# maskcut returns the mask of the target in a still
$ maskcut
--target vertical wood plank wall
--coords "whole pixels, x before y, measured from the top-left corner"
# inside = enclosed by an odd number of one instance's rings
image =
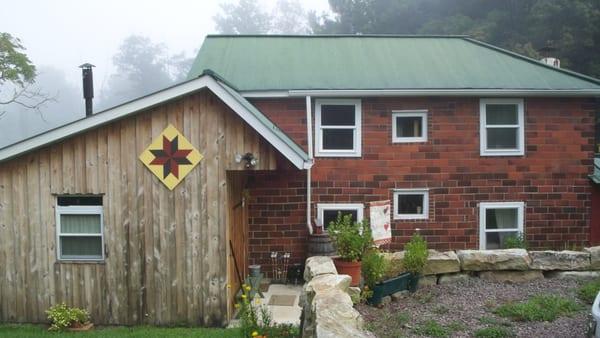
[[[199,92],[71,138],[0,164],[0,322],[45,322],[45,309],[59,302],[88,309],[97,324],[162,324],[185,323],[210,326],[223,325],[227,319],[227,229],[228,205],[227,170],[243,170],[243,164],[235,163],[235,154],[251,152],[260,157],[256,170],[276,170],[277,151],[208,90]],[[55,205],[58,194],[103,194],[106,260],[100,263],[66,263],[56,261],[56,240]],[[169,191],[138,159],[139,155],[170,122],[203,154],[204,159],[173,191]]]

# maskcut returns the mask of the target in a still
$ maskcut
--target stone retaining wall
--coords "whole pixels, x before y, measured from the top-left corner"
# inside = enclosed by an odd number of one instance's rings
[[[440,252],[433,250],[429,250],[429,259],[424,269],[420,285],[442,284],[468,278],[479,277],[486,280],[498,282],[524,282],[547,277],[600,277],[600,246],[583,249],[583,251],[572,251],[568,250],[560,251],[528,251],[524,249],[484,250],[463,250]],[[388,253],[384,254],[391,266],[388,275],[397,275],[403,271],[402,258],[405,253],[401,252]]]
[[[375,337],[369,332],[364,330],[362,317],[354,307],[349,293],[351,278],[347,275],[338,275],[332,259],[328,257],[315,256],[307,259],[304,276],[305,282],[300,300],[303,309],[302,322],[302,338],[314,338],[363,337],[368,338]]]

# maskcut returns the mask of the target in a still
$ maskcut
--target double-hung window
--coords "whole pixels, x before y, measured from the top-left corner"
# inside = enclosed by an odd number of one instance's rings
[[[316,101],[315,121],[316,147],[315,155],[323,157],[361,157],[361,101],[357,99],[350,99],[346,100],[338,99],[322,99]]]
[[[104,259],[103,226],[103,219],[102,196],[60,196],[57,198],[56,215],[57,237],[57,255],[59,260],[71,260],[96,261]]]
[[[525,138],[524,127],[524,104],[522,99],[480,99],[480,152],[481,156],[515,156],[524,155]]]
[[[340,213],[343,216],[347,215],[351,215],[353,221],[359,222],[363,220],[363,211],[364,207],[363,204],[358,203],[342,204],[330,204],[318,203],[317,206],[317,219],[318,223],[322,225],[325,230],[328,228],[331,222],[335,221]]]
[[[500,249],[505,248],[505,243],[507,238],[522,235],[524,224],[524,202],[482,202],[480,205],[480,211],[479,215],[480,223],[480,249]]]
[[[427,111],[423,110],[413,110],[411,111],[393,111],[392,116],[392,142],[394,143],[427,142]]]

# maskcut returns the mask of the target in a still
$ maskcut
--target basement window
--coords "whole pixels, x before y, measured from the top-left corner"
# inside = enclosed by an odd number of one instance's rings
[[[316,100],[315,122],[316,146],[315,155],[323,157],[361,157],[361,101],[356,99],[350,100],[342,100],[324,99],[322,100]]]
[[[481,156],[515,156],[524,155],[524,104],[522,99],[482,99],[480,102],[480,152]]]
[[[360,223],[363,219],[363,211],[364,207],[363,204],[356,203],[346,204],[326,204],[318,203],[317,206],[317,220],[318,224],[322,225],[325,230],[329,227],[330,223],[336,220],[339,213],[343,216],[347,215],[351,215],[353,220]]]
[[[394,207],[394,219],[402,220],[419,219],[428,219],[429,211],[429,193],[428,189],[395,189],[393,193]]]
[[[480,204],[479,222],[480,224],[480,249],[501,249],[505,247],[505,242],[507,238],[522,234],[524,221],[524,202],[486,202]]]
[[[394,143],[427,142],[427,111],[421,110],[416,111],[393,111],[392,118],[392,142]]]
[[[103,222],[102,196],[57,196],[56,216],[57,236],[57,255],[59,260],[82,261],[99,261],[104,259]]]

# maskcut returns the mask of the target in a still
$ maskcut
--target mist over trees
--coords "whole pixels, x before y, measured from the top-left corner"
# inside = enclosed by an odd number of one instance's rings
[[[121,44],[118,53],[112,58],[116,69],[110,76],[105,86],[101,86],[97,111],[105,109],[167,87],[177,82],[185,79],[193,61],[193,57],[188,57],[183,53],[169,55],[165,44],[155,43],[149,38],[138,35],[133,35],[126,38]]]
[[[308,20],[308,12],[304,9],[299,0],[277,0],[275,6],[271,12],[264,9],[260,2],[253,0],[240,0],[234,3],[229,2],[221,4],[221,12],[213,17],[218,32],[224,34],[309,34],[311,31]]]
[[[468,35],[476,39],[536,58],[541,56],[538,50],[549,45],[556,49],[552,56],[560,58],[562,67],[600,78],[600,0],[508,0],[496,1],[474,0],[329,0],[330,9],[334,15],[311,13],[309,19],[313,32],[319,34],[449,34]]]

